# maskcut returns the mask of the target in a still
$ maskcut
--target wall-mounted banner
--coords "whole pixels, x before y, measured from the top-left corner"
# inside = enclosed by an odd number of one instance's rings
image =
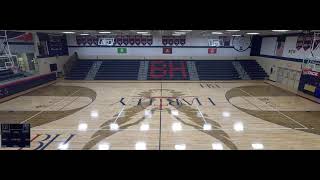
[[[208,48],[208,54],[216,54],[217,52],[217,48]]]
[[[126,54],[127,52],[127,48],[117,48],[118,55],[119,54]]]
[[[99,38],[98,43],[98,45],[103,46],[113,46],[114,44],[114,38]]]
[[[208,46],[218,47],[221,46],[220,40],[218,39],[208,39]]]
[[[304,36],[298,36],[296,44],[296,49],[299,50],[303,47],[304,41]]]
[[[286,38],[283,36],[281,36],[277,38],[277,43],[275,51],[275,55],[279,57],[281,57],[283,53],[285,41]]]
[[[306,69],[302,72],[301,76],[298,89],[303,92],[314,96],[318,98],[320,98],[320,73],[318,72],[307,69]]]
[[[167,47],[163,48],[163,54],[172,54],[172,48],[170,47]]]

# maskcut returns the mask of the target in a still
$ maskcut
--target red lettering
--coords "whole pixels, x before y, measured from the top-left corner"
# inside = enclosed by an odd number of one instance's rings
[[[174,76],[174,72],[176,71],[178,72],[180,71],[184,79],[187,79],[186,71],[185,62],[180,62],[180,64],[179,62],[180,66],[174,66],[174,65],[171,61],[169,64],[169,69],[170,67],[169,71],[170,77],[171,80]]]
[[[166,65],[164,62],[165,61],[151,61],[150,72],[150,77],[153,79],[161,79],[166,76],[167,72]]]

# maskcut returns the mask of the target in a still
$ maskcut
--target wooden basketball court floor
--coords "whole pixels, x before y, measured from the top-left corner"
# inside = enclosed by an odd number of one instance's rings
[[[179,82],[166,81],[158,82],[104,82],[66,81],[62,80],[52,84],[0,103],[0,123],[31,123],[31,147],[22,150],[131,150],[139,149],[158,150],[222,150],[289,149],[320,149],[320,104],[312,101],[288,91],[261,81]],[[12,151],[20,148],[11,148]]]

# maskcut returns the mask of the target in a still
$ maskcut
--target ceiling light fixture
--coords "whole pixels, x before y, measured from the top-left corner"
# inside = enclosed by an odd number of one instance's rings
[[[224,34],[221,32],[211,32],[211,34]]]
[[[288,30],[271,30],[274,32],[286,32],[290,30]]]
[[[245,34],[252,35],[256,35],[261,33],[254,32],[250,32]]]

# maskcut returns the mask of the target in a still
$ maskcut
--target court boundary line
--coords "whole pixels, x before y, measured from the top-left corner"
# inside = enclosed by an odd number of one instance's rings
[[[301,126],[305,129],[309,129],[309,128],[298,122],[292,118],[285,114],[281,112],[276,108],[273,107],[268,104],[267,105],[278,112],[280,114],[294,122],[300,126]],[[250,96],[259,101],[264,103],[265,105],[266,103],[257,98],[249,93],[243,90],[239,87],[238,89]]]
[[[82,89],[80,87],[79,89],[70,94],[59,101],[55,103],[54,103],[48,107],[41,111],[35,114],[21,122],[19,123],[22,124],[35,117],[42,113],[54,105],[56,105],[64,101],[67,97],[71,97],[73,95],[77,93]]]

